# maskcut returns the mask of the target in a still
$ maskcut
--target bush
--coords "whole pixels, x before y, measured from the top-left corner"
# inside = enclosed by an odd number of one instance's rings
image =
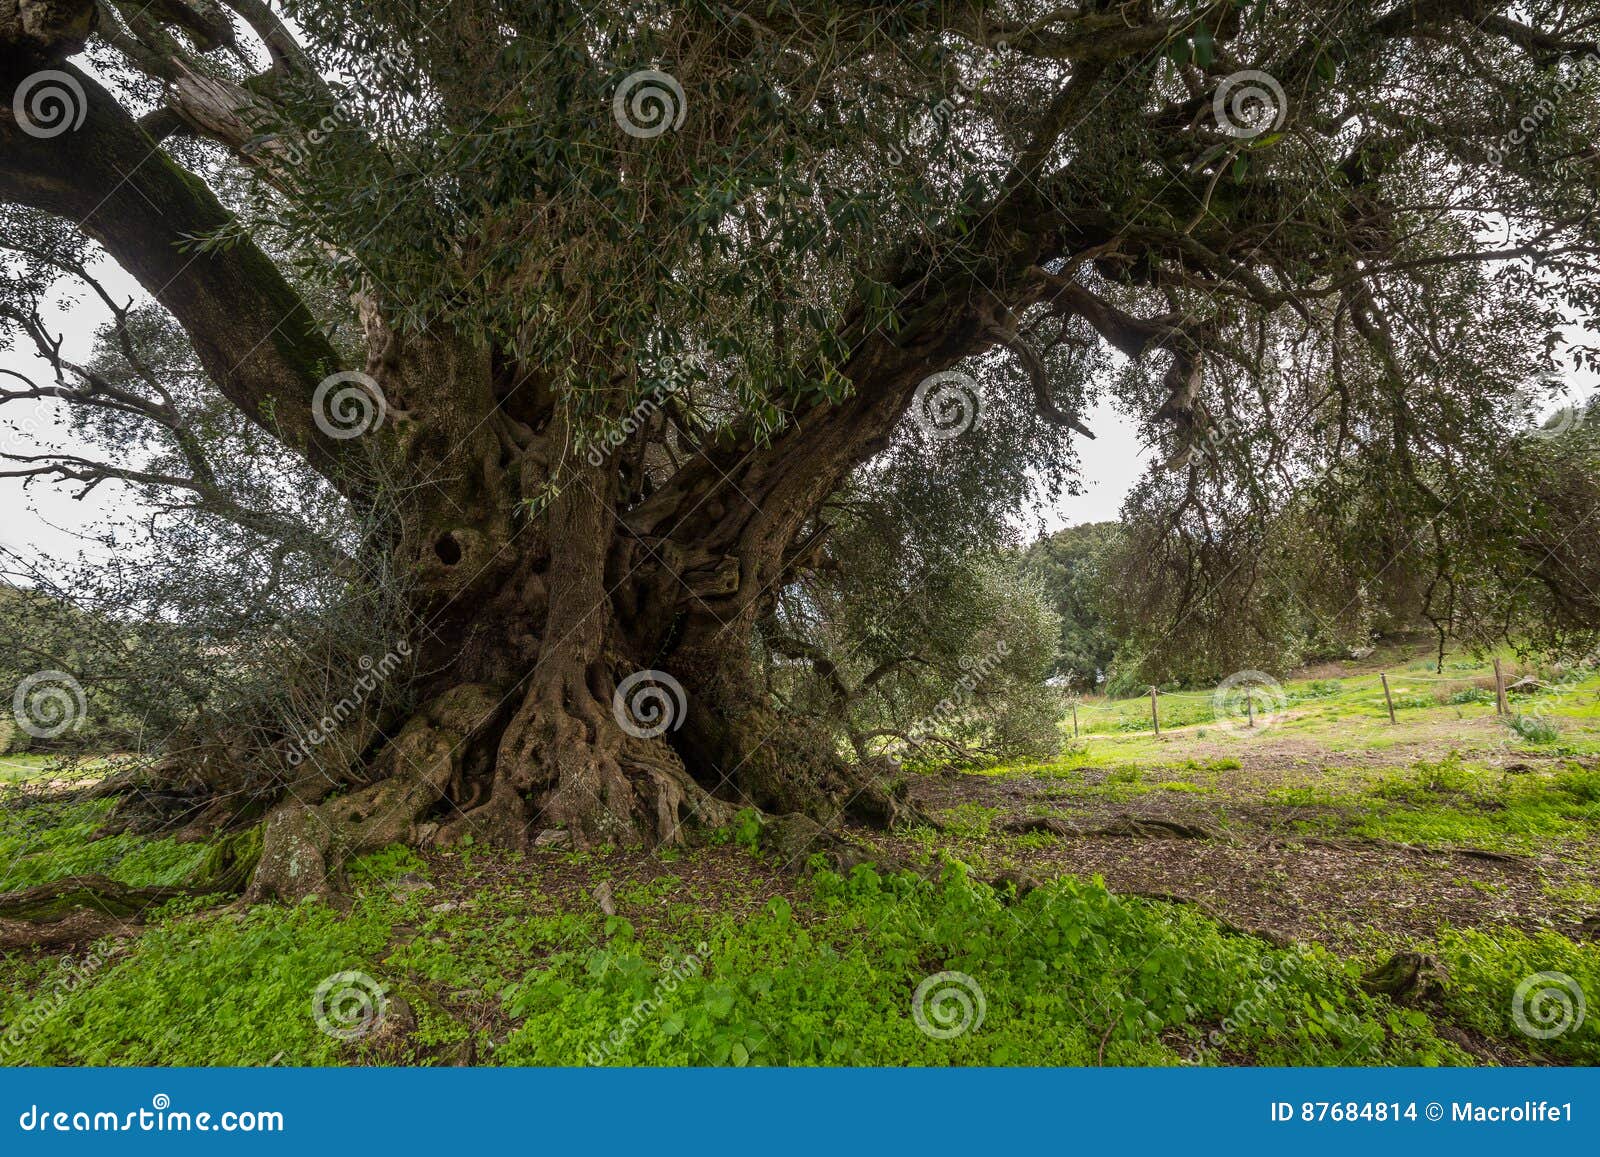
[[[1560,729],[1554,721],[1537,715],[1517,714],[1507,722],[1507,726],[1526,742],[1542,745],[1556,743],[1560,737]]]

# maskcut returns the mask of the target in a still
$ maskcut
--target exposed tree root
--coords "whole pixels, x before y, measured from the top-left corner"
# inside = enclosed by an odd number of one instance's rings
[[[1445,858],[1456,856],[1514,865],[1526,865],[1531,863],[1531,857],[1524,855],[1471,847],[1430,848],[1388,840],[1371,838],[1345,839],[1315,838],[1300,841],[1308,846],[1323,847],[1347,850],[1376,849],[1388,850],[1425,858]]]
[[[375,770],[385,774],[371,786],[329,798],[303,795],[294,790],[267,817],[262,837],[262,850],[245,898],[253,903],[276,898],[294,902],[308,896],[331,896],[342,882],[342,867],[350,857],[395,843],[417,843],[417,823],[441,800],[459,769],[470,738],[493,717],[496,698],[489,687],[467,684],[446,692],[413,717],[380,754]]]
[[[1000,831],[1007,834],[1026,834],[1043,833],[1063,837],[1074,836],[1082,834],[1076,826],[1057,816],[1030,816],[1016,818],[1006,821],[1000,825]]]
[[[0,895],[0,950],[27,946],[50,947],[79,942],[138,928],[148,910],[174,898],[195,894],[191,888],[153,887],[132,887],[98,875],[69,877],[18,891]]]
[[[1164,819],[1122,815],[1114,818],[1106,824],[1095,828],[1081,828],[1057,816],[1032,816],[1009,820],[1000,827],[1002,831],[1013,834],[1042,832],[1063,837],[1083,837],[1100,836],[1163,839],[1223,839],[1224,833],[1206,825]]]
[[[1360,982],[1362,988],[1370,994],[1387,996],[1401,1004],[1414,1005],[1428,1003],[1443,995],[1450,975],[1438,958],[1407,950],[1396,954],[1382,965],[1363,975]]]

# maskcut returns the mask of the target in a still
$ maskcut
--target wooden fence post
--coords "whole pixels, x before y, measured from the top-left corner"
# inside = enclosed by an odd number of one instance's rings
[[[1074,733],[1074,738],[1077,739],[1079,735],[1079,729],[1077,709],[1077,702],[1074,700],[1071,705]]]
[[[1380,673],[1384,693],[1391,725],[1397,723],[1392,697],[1387,679],[1386,673]]]
[[[1504,716],[1509,714],[1501,659],[1497,656],[1494,660],[1496,707],[1497,715]]]
[[[1247,718],[1247,728],[1254,728],[1253,705],[1253,697],[1251,692],[1247,689],[1246,696]]]
[[[1152,717],[1155,736],[1159,738],[1160,734],[1159,718],[1157,704],[1157,689],[1153,684],[1149,689],[1149,693],[1151,701]]]

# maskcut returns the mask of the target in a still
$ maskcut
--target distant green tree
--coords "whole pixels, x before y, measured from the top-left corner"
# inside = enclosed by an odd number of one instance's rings
[[[1105,677],[1118,645],[1107,617],[1108,583],[1113,579],[1106,566],[1110,553],[1121,542],[1125,532],[1118,522],[1097,522],[1065,528],[1031,543],[1023,558],[1027,572],[1037,576],[1061,620],[1060,638],[1051,674],[1070,679],[1073,690],[1093,690]]]

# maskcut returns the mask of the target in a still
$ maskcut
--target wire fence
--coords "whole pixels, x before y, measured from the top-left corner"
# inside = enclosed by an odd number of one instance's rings
[[[1146,692],[1123,698],[1066,694],[1065,729],[1076,736],[1149,733],[1210,725],[1247,726],[1254,720],[1302,712],[1317,705],[1334,715],[1384,719],[1394,713],[1451,706],[1497,708],[1495,669],[1486,665],[1463,666],[1452,672],[1389,670],[1280,684],[1268,679],[1246,689],[1224,685],[1210,689]],[[1507,665],[1502,672],[1508,715],[1533,702],[1574,701],[1600,694],[1600,673],[1586,670],[1541,679],[1531,670]]]

